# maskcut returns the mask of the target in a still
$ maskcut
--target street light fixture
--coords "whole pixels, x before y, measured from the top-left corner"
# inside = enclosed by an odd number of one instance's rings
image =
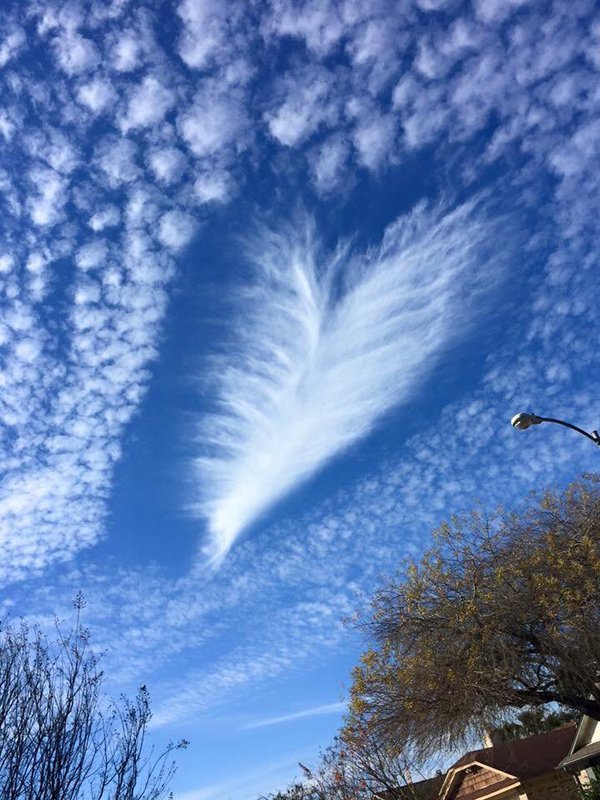
[[[600,434],[595,430],[590,433],[577,426],[565,421],[559,419],[539,416],[532,413],[519,413],[512,417],[511,422],[512,426],[519,430],[525,430],[532,426],[547,422],[555,423],[571,429],[586,437],[596,444],[600,446]]]

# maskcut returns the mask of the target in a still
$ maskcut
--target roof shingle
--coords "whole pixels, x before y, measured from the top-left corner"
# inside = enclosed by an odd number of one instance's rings
[[[522,739],[503,743],[492,747],[471,751],[460,758],[451,768],[459,768],[475,761],[514,776],[522,780],[528,779],[553,770],[568,753],[576,731],[576,723],[569,723],[556,729]]]

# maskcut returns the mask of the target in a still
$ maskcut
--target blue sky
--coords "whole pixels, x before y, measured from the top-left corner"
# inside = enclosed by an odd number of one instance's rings
[[[521,0],[385,0],[112,2],[32,2],[4,3],[0,21],[1,155],[0,431],[3,463],[0,502],[2,608],[48,625],[54,614],[68,617],[71,597],[81,588],[88,599],[87,619],[116,691],[147,683],[153,695],[155,739],[189,738],[174,787],[181,800],[243,800],[284,785],[328,743],[341,719],[350,672],[362,645],[359,637],[343,623],[405,555],[418,555],[438,521],[476,504],[515,506],[529,491],[597,467],[597,454],[587,440],[554,426],[517,434],[508,422],[519,409],[565,417],[589,429],[598,426],[598,272],[600,192],[600,15],[592,0],[550,3]]]

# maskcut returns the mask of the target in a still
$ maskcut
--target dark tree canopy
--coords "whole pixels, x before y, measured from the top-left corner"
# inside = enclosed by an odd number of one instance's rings
[[[555,703],[577,715],[583,712],[600,720],[600,699],[597,692],[600,648],[600,496],[597,478],[588,477],[559,493],[547,492],[523,513],[488,517],[476,512],[467,517],[454,518],[435,532],[433,546],[418,563],[410,564],[375,595],[371,611],[363,623],[374,642],[353,674],[352,707],[355,715],[367,721],[375,736],[399,749],[414,748],[422,758],[442,749],[467,746],[476,735],[502,724],[520,710]]]
[[[102,694],[103,675],[98,658],[89,648],[88,635],[78,622],[74,630],[66,635],[57,624],[55,639],[49,640],[39,629],[5,624],[0,631],[0,797],[4,800],[156,800],[164,796],[174,771],[170,754],[188,743],[170,744],[163,753],[157,754],[146,743],[147,727],[151,715],[148,691],[143,685],[133,699],[122,697],[119,703],[112,702]],[[79,597],[75,604],[80,609],[83,601]]]
[[[575,720],[575,714],[571,711],[549,710],[541,706],[524,710],[516,714],[515,719],[506,721],[490,731],[494,741],[512,741],[549,731]]]

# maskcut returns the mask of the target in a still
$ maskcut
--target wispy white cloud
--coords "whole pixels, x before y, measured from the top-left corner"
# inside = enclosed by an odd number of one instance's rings
[[[142,674],[165,691],[156,719],[174,723],[236,699],[238,709],[253,688],[305,669],[349,640],[338,619],[352,611],[356,587],[372,587],[380,570],[394,569],[400,553],[417,552],[431,527],[452,510],[469,509],[477,496],[492,505],[521,498],[525,491],[594,467],[595,449],[558,428],[517,434],[506,420],[521,407],[560,415],[597,428],[598,308],[591,288],[597,279],[598,151],[600,28],[595,7],[584,0],[570,4],[478,2],[467,8],[442,0],[405,3],[307,2],[272,0],[251,16],[241,2],[179,2],[178,35],[157,38],[157,7],[124,2],[79,4],[13,2],[13,22],[2,22],[0,53],[3,108],[0,117],[3,218],[0,409],[3,476],[0,491],[0,576],[4,581],[28,578],[15,608],[53,609],[83,585],[89,595],[97,644],[110,647],[117,678],[137,682]],[[127,425],[141,403],[158,350],[173,264],[166,250],[182,247],[194,231],[192,221],[239,192],[246,153],[256,166],[300,172],[306,158],[318,191],[329,194],[333,208],[369,170],[379,171],[390,155],[404,165],[431,143],[432,174],[481,178],[487,163],[508,164],[514,183],[550,216],[529,228],[544,243],[535,275],[519,265],[519,303],[530,324],[503,331],[509,343],[494,345],[480,387],[458,398],[406,446],[405,454],[297,519],[257,531],[236,547],[217,575],[177,579],[143,565],[139,569],[83,568],[72,557],[102,537],[111,483]],[[263,268],[252,308],[261,315],[261,301],[275,301],[275,326],[289,317],[298,341],[277,340],[251,318],[282,359],[268,396],[249,395],[262,426],[267,409],[275,409],[272,429],[295,459],[303,460],[298,440],[289,445],[280,414],[292,408],[292,436],[312,443],[332,440],[317,425],[315,380],[309,380],[310,351],[323,376],[334,333],[352,294],[378,266],[382,247],[364,257],[350,256],[334,270],[317,256],[310,291],[300,292],[282,236],[269,252],[284,252],[280,270]],[[135,99],[153,94],[145,74],[177,89],[177,106],[149,109]],[[374,424],[390,396],[376,384],[365,427]],[[458,333],[470,312],[454,313],[456,296],[445,311]],[[346,375],[348,338],[340,367],[351,405],[358,402]],[[357,429],[345,418],[334,430],[334,444]],[[242,464],[244,453],[220,453],[223,468]],[[425,363],[412,371],[414,379],[434,361],[436,350],[425,347]],[[299,397],[288,406],[277,392],[297,385]],[[227,499],[230,487],[214,482],[212,499]],[[219,417],[235,431],[242,413]],[[72,561],[53,574],[47,568],[54,560]],[[29,594],[43,569],[37,600]],[[269,67],[273,53],[279,59],[276,77]],[[218,636],[217,650],[200,646]],[[318,328],[313,349],[308,342],[311,328]],[[245,381],[251,374],[231,360]],[[330,292],[323,275],[335,273]],[[310,299],[317,311],[299,310]],[[458,275],[457,292],[470,271]],[[235,789],[245,799],[247,784]]]
[[[55,32],[53,43],[57,63],[67,75],[71,76],[91,71],[100,61],[100,53],[91,39],[81,34],[79,27],[81,20],[81,10],[73,6],[71,8],[63,9],[56,19]]]
[[[375,171],[395,155],[396,149],[394,145],[395,129],[395,121],[392,115],[383,116],[374,111],[369,114],[361,114],[362,120],[354,131],[353,140],[359,161],[370,170]]]
[[[195,230],[195,224],[194,220],[190,215],[178,210],[174,210],[166,213],[162,218],[160,222],[158,236],[159,240],[164,246],[174,250],[178,250],[188,244]]]
[[[240,304],[238,340],[230,344],[231,354],[217,359],[212,378],[218,386],[217,410],[200,423],[202,442],[209,442],[209,452],[196,458],[200,496],[194,510],[209,521],[210,539],[205,551],[213,562],[221,560],[241,532],[274,503],[336,455],[366,435],[389,408],[410,398],[446,347],[471,324],[486,293],[499,282],[508,253],[493,246],[492,235],[497,223],[473,202],[445,214],[420,207],[388,228],[380,246],[359,255],[345,246],[328,255],[319,246],[313,222],[307,218],[295,220],[294,226],[280,233],[264,231],[249,248],[256,268],[256,283]]]
[[[157,148],[150,153],[148,158],[150,166],[156,178],[161,182],[168,184],[174,183],[179,180],[186,167],[186,160],[182,151],[177,148],[170,146],[165,146]]]
[[[307,718],[326,715],[338,715],[345,711],[347,707],[346,702],[336,702],[313,707],[294,712],[288,714],[264,719],[246,724],[242,726],[242,730],[249,730],[272,726]]]
[[[217,203],[223,203],[230,199],[233,189],[227,173],[209,172],[198,175],[194,185],[194,193],[200,204]]]
[[[262,22],[262,30],[265,35],[289,36],[304,41],[306,45],[312,52],[321,56],[326,56],[335,46],[344,34],[344,9],[340,9],[337,4],[328,0],[308,0],[302,8],[286,0],[271,0],[271,13],[265,16]],[[349,16],[361,17],[360,12],[347,9]]]
[[[167,88],[160,80],[153,76],[146,76],[139,86],[133,87],[130,94],[126,111],[120,121],[121,130],[126,133],[129,129],[138,128],[144,128],[157,125],[176,102],[176,94],[172,87]]]
[[[233,696],[241,696],[252,686],[264,684],[287,672],[297,670],[297,665],[311,658],[313,665],[317,664],[324,654],[339,645],[346,638],[342,618],[354,610],[349,596],[350,586],[321,587],[322,575],[312,586],[312,595],[308,593],[306,584],[300,591],[297,599],[284,608],[270,598],[260,598],[260,587],[267,591],[273,588],[273,579],[254,574],[245,591],[237,592],[233,602],[237,609],[245,601],[263,621],[261,635],[241,635],[227,653],[188,671],[183,677],[178,676],[166,686],[153,717],[153,724],[158,727],[166,726],[179,719],[203,717],[207,711],[222,707],[224,699]],[[229,584],[218,576],[212,586],[221,587]],[[326,568],[327,576],[331,576],[331,568]],[[275,585],[282,578],[276,576]],[[279,556],[273,563],[279,564]],[[262,564],[267,567],[268,558]]]
[[[343,136],[331,136],[311,152],[309,159],[313,180],[319,192],[323,194],[329,193],[336,189],[343,178],[350,150],[349,144]],[[349,180],[346,176],[346,188],[349,184]]]
[[[297,752],[292,756],[262,764],[244,772],[242,775],[238,775],[191,790],[177,793],[178,800],[232,800],[232,798],[245,798],[263,795],[265,791],[277,791],[290,780],[290,776],[299,773],[298,761],[302,760],[307,761],[312,752],[307,749],[302,752]],[[267,784],[270,789],[264,789]]]
[[[221,86],[209,85],[197,93],[194,104],[185,110],[177,123],[182,137],[194,155],[198,157],[216,157],[228,148],[235,151],[243,149],[244,145],[246,120],[242,97],[235,90],[225,93]]]
[[[229,49],[227,45],[228,35],[228,15],[230,20],[232,14],[239,13],[239,8],[235,8],[232,3],[221,3],[210,0],[200,3],[189,0],[181,0],[178,6],[177,12],[183,23],[183,29],[179,46],[179,54],[183,61],[189,66],[196,69],[202,69],[211,61],[222,59]]]
[[[598,190],[594,177],[600,107],[596,90],[600,33],[596,9],[582,1],[577,8],[539,3],[474,3],[472,12],[435,0],[397,5],[386,0],[305,3],[301,11],[293,0],[270,0],[255,14],[235,0],[177,3],[172,36],[161,36],[156,7],[122,3],[8,2],[0,28],[0,57],[3,98],[0,125],[3,250],[0,256],[3,361],[0,403],[3,473],[0,493],[6,518],[0,524],[9,541],[2,552],[2,575],[15,578],[34,563],[41,568],[55,557],[69,558],[102,536],[107,498],[125,427],[143,397],[158,346],[175,254],[193,237],[197,222],[241,192],[245,161],[298,175],[307,166],[317,190],[335,201],[369,171],[378,173],[392,159],[400,164],[434,141],[436,162],[454,173],[456,141],[471,142],[459,167],[468,182],[484,164],[507,157],[528,163],[510,174],[531,193],[531,170],[551,173],[555,205],[547,207],[564,239],[574,238],[596,218]],[[536,323],[537,337],[551,342],[567,318],[573,324],[590,310],[585,282],[598,247],[585,245],[569,254],[555,253],[549,257],[549,274],[566,289],[556,303],[550,291],[538,289],[537,302],[546,312]],[[33,487],[27,513],[11,514],[23,501],[20,486]],[[479,134],[493,124],[495,133],[484,151]],[[580,264],[576,279],[568,269],[569,260]],[[300,345],[290,354],[301,364]],[[453,21],[435,11],[445,6]],[[289,37],[297,41],[290,59]],[[321,354],[329,333],[316,348]]]
[[[129,72],[135,69],[139,65],[140,57],[140,47],[139,36],[128,32],[118,37],[114,43],[111,54],[112,58],[111,64],[113,68],[119,72]]]
[[[112,85],[107,81],[100,78],[94,78],[87,83],[82,83],[77,90],[77,97],[80,103],[87,108],[94,114],[100,114],[116,100],[116,94]]]
[[[19,51],[24,45],[26,41],[25,35],[21,27],[15,25],[2,39],[0,43],[0,68],[4,67]]]
[[[295,147],[315,133],[324,124],[333,125],[338,117],[340,94],[336,90],[336,84],[341,77],[322,69],[310,69],[295,75],[290,79],[283,81],[280,90],[284,100],[265,116],[270,134],[283,146]]]

